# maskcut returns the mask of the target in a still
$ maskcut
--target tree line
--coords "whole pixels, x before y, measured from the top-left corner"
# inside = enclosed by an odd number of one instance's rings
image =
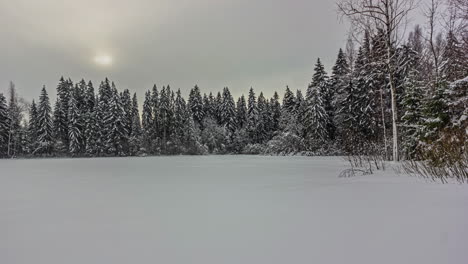
[[[282,94],[282,101],[277,91],[270,99],[250,88],[247,95],[234,99],[228,87],[216,93],[203,93],[197,85],[191,89],[187,101],[179,90],[173,90],[169,85],[158,88],[156,85],[145,93],[141,114],[136,94],[131,95],[129,90],[119,91],[114,83],[107,79],[101,82],[96,93],[93,83],[82,80],[76,83],[62,77],[57,87],[57,100],[52,108],[46,88],[43,87],[39,98],[25,109],[11,84],[9,101],[0,93],[0,157],[38,156],[119,156],[201,154],[263,154],[286,155],[292,154],[315,155],[379,155],[387,159],[432,159],[439,162],[443,159],[456,159],[466,154],[466,135],[468,110],[468,36],[465,25],[467,20],[462,1],[448,1],[446,10],[450,15],[446,26],[436,34],[433,25],[438,10],[437,1],[428,7],[428,31],[417,24],[404,41],[399,41],[396,22],[409,8],[396,13],[390,8],[395,1],[389,0],[380,1],[375,6],[359,5],[367,1],[348,0],[340,5],[342,12],[351,18],[359,15],[360,20],[354,20],[364,28],[357,41],[350,38],[344,50],[340,48],[330,76],[319,58],[316,62],[311,82],[302,94],[302,90],[292,91],[288,86]],[[391,24],[386,24],[375,9],[394,16]],[[362,19],[374,16],[371,22]]]

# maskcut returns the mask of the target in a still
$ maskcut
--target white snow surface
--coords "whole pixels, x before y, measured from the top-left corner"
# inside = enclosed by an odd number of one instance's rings
[[[396,174],[392,169],[372,175],[343,178],[336,177],[348,165],[342,158],[333,157],[189,156],[173,157],[70,159],[0,160],[0,263],[5,264],[116,264],[139,263],[186,264],[190,263],[211,264],[300,264],[304,263],[389,264],[468,263],[468,185],[433,183],[414,177]]]

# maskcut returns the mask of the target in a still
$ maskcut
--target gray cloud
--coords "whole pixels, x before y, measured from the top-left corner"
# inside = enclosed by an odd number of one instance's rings
[[[45,84],[52,95],[60,75],[69,76],[75,81],[83,77],[96,83],[107,76],[116,82],[119,88],[129,88],[140,96],[155,83],[161,86],[169,83],[174,88],[181,88],[185,95],[196,82],[204,92],[220,90],[224,86],[229,86],[236,96],[246,92],[250,86],[271,95],[274,90],[282,91],[287,83],[294,89],[305,88],[311,77],[316,58],[321,56],[328,69],[332,66],[338,49],[345,44],[347,25],[339,23],[335,9],[334,1],[326,0],[311,1],[307,0],[186,0],[182,1],[158,0],[123,1],[119,0],[87,0],[75,1],[53,0],[0,0],[0,91],[6,91],[9,81],[13,80],[22,95],[28,99],[38,96],[40,87]],[[96,66],[92,58],[99,53],[106,53],[113,56],[114,64],[108,67]]]

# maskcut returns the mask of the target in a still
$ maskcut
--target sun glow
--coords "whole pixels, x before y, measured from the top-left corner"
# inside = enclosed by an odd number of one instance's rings
[[[104,66],[111,65],[113,60],[112,61],[112,57],[108,55],[99,55],[95,56],[94,60],[96,64]]]

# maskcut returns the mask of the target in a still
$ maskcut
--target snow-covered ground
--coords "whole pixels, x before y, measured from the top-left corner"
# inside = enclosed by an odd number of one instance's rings
[[[78,264],[89,263],[104,264],[137,263],[186,264],[190,263],[211,264],[300,264],[304,263],[417,264],[468,263],[468,185],[430,183],[421,179],[396,174],[391,170],[380,174],[348,178],[337,178],[338,173],[348,165],[339,158],[232,156],[85,159],[0,160],[0,264]]]

